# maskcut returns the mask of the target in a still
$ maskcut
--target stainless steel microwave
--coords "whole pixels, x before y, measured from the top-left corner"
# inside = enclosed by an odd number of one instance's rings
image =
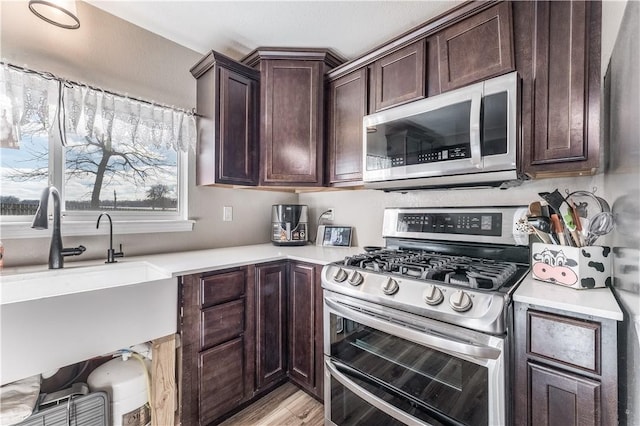
[[[364,133],[363,166],[365,187],[390,190],[412,188],[470,186],[497,186],[501,184],[518,182],[516,158],[519,94],[519,79],[516,71],[498,77],[425,99],[381,111],[363,118]]]

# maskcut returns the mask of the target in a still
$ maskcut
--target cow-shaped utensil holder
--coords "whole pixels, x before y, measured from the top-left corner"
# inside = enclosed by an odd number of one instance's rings
[[[554,245],[539,243],[533,243],[531,253],[531,264],[532,274],[535,279],[576,289],[589,289],[610,286],[611,282],[611,251],[609,247],[596,246],[576,247]]]

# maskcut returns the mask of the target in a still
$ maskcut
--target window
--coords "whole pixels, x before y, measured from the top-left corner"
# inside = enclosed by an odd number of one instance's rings
[[[119,232],[148,232],[190,230],[193,224],[186,220],[186,150],[195,144],[195,122],[192,115],[44,76],[17,70],[2,63],[2,97],[0,101],[0,217],[3,235],[18,237],[31,235],[30,222],[38,206],[42,190],[51,184],[58,188],[62,197],[64,234],[91,234],[98,213],[108,211],[116,223],[120,221]]]

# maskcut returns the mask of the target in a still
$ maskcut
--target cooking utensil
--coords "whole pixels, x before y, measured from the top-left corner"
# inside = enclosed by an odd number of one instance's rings
[[[524,232],[530,235],[536,235],[541,242],[548,244],[555,244],[548,232],[544,232],[534,226],[534,224],[537,225],[545,226],[544,222],[538,221],[538,218],[526,217],[519,219],[516,225],[516,232]],[[547,220],[547,227],[548,225],[548,218],[543,218]],[[531,219],[531,223],[529,222]]]
[[[558,234],[562,234],[562,236],[558,236],[562,245],[574,243],[571,235],[571,231],[576,229],[572,221],[571,210],[567,201],[556,188],[553,192],[543,192],[538,194],[550,205],[552,215],[557,214],[559,222],[559,226],[556,226],[557,231],[554,229],[552,221],[552,232]]]
[[[566,200],[572,200],[580,217],[585,217],[593,216],[599,212],[610,212],[610,206],[604,199],[595,195],[595,188],[594,192],[581,190],[568,193]]]
[[[586,245],[593,245],[600,236],[605,235],[612,231],[614,226],[614,218],[612,213],[608,212],[600,212],[594,216],[590,221],[589,225],[588,232],[586,239]]]
[[[529,216],[527,219],[528,223],[535,228],[543,232],[547,233],[551,232],[551,223],[549,217],[539,216]]]
[[[547,244],[552,244],[556,243],[553,239],[550,233],[551,231],[551,225],[550,221],[548,217],[540,216],[528,216],[527,219],[528,229],[529,227],[529,233],[533,233],[543,242]]]
[[[542,211],[542,204],[538,201],[534,201],[529,204],[529,208],[528,208],[530,216],[535,217],[543,216]]]
[[[552,193],[546,192],[539,192],[539,196],[545,200],[551,208],[553,213],[561,214],[560,207],[566,200],[560,193],[556,188]]]
[[[565,238],[564,229],[559,217],[557,214],[551,214],[551,229],[557,240],[560,245],[567,245],[567,242]]]

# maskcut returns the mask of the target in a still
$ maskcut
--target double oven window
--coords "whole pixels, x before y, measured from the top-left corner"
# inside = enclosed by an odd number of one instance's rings
[[[488,368],[437,350],[423,346],[354,321],[331,314],[332,334],[330,349],[334,368],[361,388],[410,415],[427,423],[436,425],[443,424],[488,425]],[[340,425],[373,424],[397,424],[391,416],[388,423],[380,420],[386,416],[372,407],[335,379],[331,384],[331,417],[333,422]]]

